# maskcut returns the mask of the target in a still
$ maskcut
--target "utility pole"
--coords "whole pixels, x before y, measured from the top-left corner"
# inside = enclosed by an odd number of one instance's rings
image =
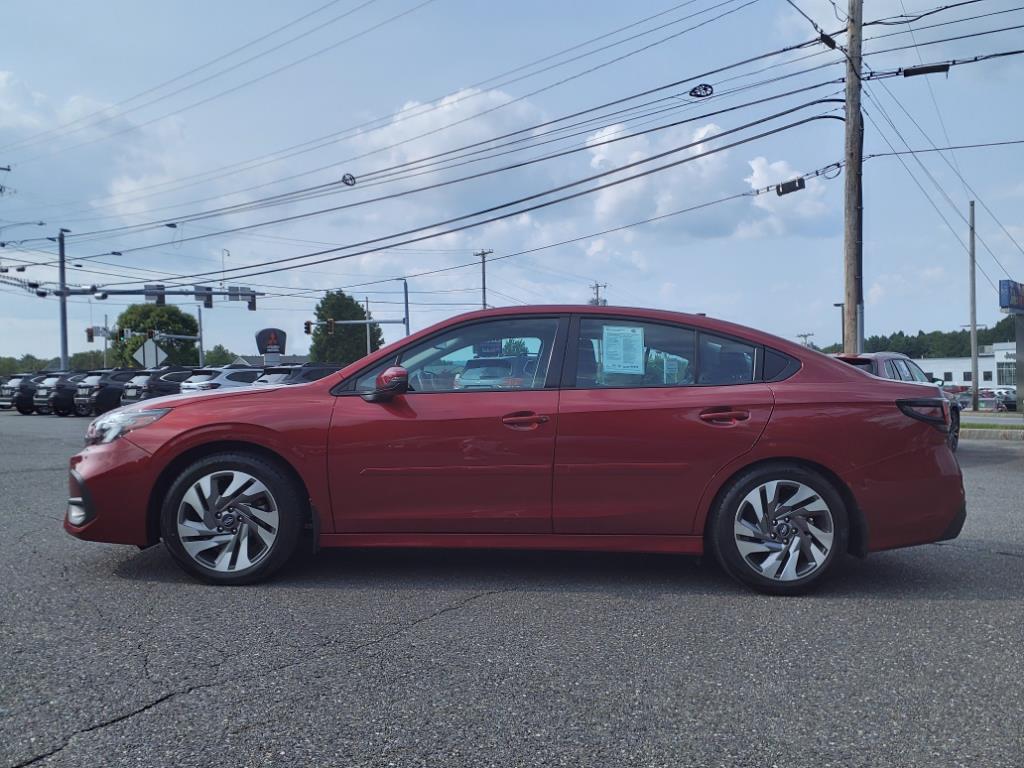
[[[201,303],[197,305],[198,327],[198,360],[200,368],[205,368],[205,357],[203,331],[202,311],[203,307]]]
[[[802,344],[806,347],[811,347],[808,339],[814,336],[814,332],[809,332],[805,333],[799,333],[795,335],[802,340]]]
[[[405,334],[406,336],[410,335],[410,323],[409,300],[409,296],[408,283],[406,278],[399,278],[403,281],[404,314]]]
[[[65,253],[65,233],[71,231],[61,227],[58,234],[59,262],[59,303],[60,325],[60,366],[62,370],[67,370],[69,366],[67,327],[67,295]]]
[[[366,352],[368,356],[371,352],[371,324],[368,322],[366,323]],[[365,316],[367,321],[369,321],[370,317],[369,301],[368,297],[364,297],[365,303]]]
[[[971,358],[971,409],[976,412],[979,406],[978,357],[976,306],[976,264],[975,241],[975,201],[971,200],[969,204],[969,258],[970,272],[969,277],[970,299],[970,336]]]
[[[490,249],[482,249],[475,253],[481,260],[482,280],[481,284],[482,296],[482,308],[487,310],[486,281],[486,257],[494,252]]]
[[[607,300],[601,298],[600,293],[602,288],[607,288],[609,284],[601,284],[596,281],[590,286],[594,293],[594,297],[587,303],[594,306],[607,306]]]
[[[863,204],[862,181],[863,139],[863,117],[861,109],[861,77],[863,0],[848,0],[848,44],[845,89],[845,137],[844,270],[845,283],[844,310],[844,352],[848,354],[862,352],[864,327],[863,282]]]

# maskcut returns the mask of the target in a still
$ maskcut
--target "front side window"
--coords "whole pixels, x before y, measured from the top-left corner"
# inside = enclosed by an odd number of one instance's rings
[[[188,377],[185,381],[187,383],[200,383],[209,381],[218,375],[218,371],[197,371]]]
[[[893,363],[897,371],[899,378],[904,381],[913,381],[914,379],[905,361],[897,358]]]
[[[242,372],[228,374],[226,378],[231,381],[239,383],[254,383],[260,374],[259,371],[244,371]]]
[[[409,371],[409,393],[521,390],[541,389],[545,386],[559,321],[555,318],[516,318],[490,321],[460,327],[402,351],[363,374],[356,380],[356,391],[365,392],[373,389],[377,375],[391,365],[400,365]]]
[[[580,322],[580,329],[576,352],[576,387],[637,387],[682,386],[694,384],[696,333],[692,330],[672,326],[616,319],[583,318]]]
[[[930,377],[924,372],[920,368],[917,364],[908,360],[909,361],[905,361],[907,367],[914,381],[925,383],[932,383]]]

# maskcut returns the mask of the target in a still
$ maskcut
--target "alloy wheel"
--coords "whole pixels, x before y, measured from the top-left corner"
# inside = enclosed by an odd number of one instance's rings
[[[268,556],[278,536],[280,518],[277,502],[265,484],[250,474],[236,470],[221,470],[202,476],[192,484],[182,498],[177,511],[177,534],[183,549],[192,560],[205,568],[222,573],[236,573],[251,568]]]
[[[828,505],[819,493],[806,484],[791,480],[772,480],[756,486],[740,502],[734,518],[734,541],[744,563],[756,573],[774,581],[794,581],[808,576],[823,566],[831,552],[835,531],[833,517]]]

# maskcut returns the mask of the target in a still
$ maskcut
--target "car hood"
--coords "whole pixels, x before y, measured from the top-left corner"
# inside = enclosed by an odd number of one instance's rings
[[[124,408],[124,410],[138,411],[164,407],[173,408],[178,408],[200,403],[207,404],[213,401],[229,398],[249,397],[256,398],[271,396],[276,392],[284,388],[278,385],[269,385],[254,389],[246,387],[230,388],[219,390],[192,391],[184,393],[164,396],[148,399]]]

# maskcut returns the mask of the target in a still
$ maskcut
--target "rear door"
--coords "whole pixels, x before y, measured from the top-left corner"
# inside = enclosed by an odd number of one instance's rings
[[[555,533],[593,534],[690,534],[700,495],[716,471],[753,446],[765,428],[774,404],[769,385],[756,382],[760,349],[741,340],[723,338],[681,326],[614,317],[584,316],[573,321],[560,399],[553,486],[553,517]]]

